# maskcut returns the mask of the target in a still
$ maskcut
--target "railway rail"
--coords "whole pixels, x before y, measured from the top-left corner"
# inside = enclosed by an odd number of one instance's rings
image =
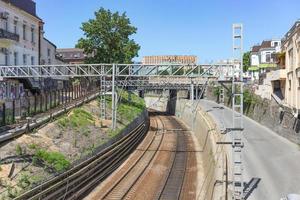
[[[110,174],[121,165],[123,161],[124,161],[143,139],[146,133],[148,128],[149,122],[145,121],[140,124],[132,131],[121,139],[94,156],[75,166],[69,170],[50,180],[30,190],[15,199],[18,200],[53,199],[57,200],[62,199],[80,199],[87,195],[92,188],[97,185]]]
[[[150,130],[144,140],[140,145],[122,166],[94,190],[86,199],[164,199],[185,199],[181,194],[185,192],[184,183],[194,184],[194,180],[195,176],[189,176],[189,180],[186,180],[186,169],[192,167],[188,161],[187,144],[188,144],[187,133],[186,129],[173,116],[159,116],[159,113],[155,113],[151,118]]]

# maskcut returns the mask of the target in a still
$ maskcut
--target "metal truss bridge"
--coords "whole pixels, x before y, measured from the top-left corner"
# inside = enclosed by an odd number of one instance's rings
[[[233,44],[234,64],[214,64],[192,65],[170,64],[153,65],[133,64],[86,64],[64,65],[48,65],[26,66],[0,66],[0,79],[11,78],[52,78],[57,79],[61,78],[92,77],[99,77],[101,81],[100,86],[100,101],[101,117],[106,118],[106,96],[108,91],[111,91],[112,99],[112,129],[116,128],[117,109],[118,95],[117,97],[116,87],[124,87],[129,86],[141,89],[186,89],[190,90],[191,100],[194,100],[194,90],[198,87],[204,87],[200,90],[203,91],[209,81],[222,83],[223,82],[232,82],[232,109],[234,110],[232,127],[226,128],[232,135],[232,142],[229,143],[232,145],[232,182],[233,200],[244,200],[243,187],[243,175],[242,152],[243,144],[242,139],[243,125],[242,121],[243,111],[243,35],[243,28],[242,24],[233,24]],[[221,101],[224,105],[224,88],[222,88],[220,95]]]

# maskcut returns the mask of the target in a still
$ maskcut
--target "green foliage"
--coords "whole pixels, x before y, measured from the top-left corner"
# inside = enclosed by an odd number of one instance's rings
[[[15,151],[16,149],[16,155],[22,155],[23,154],[23,150],[21,146],[18,144],[17,143],[16,147]]]
[[[38,145],[34,143],[30,144],[29,145],[28,147],[30,147],[28,148],[34,150],[38,148]]]
[[[217,97],[220,95],[221,91],[221,86],[216,86],[218,87],[214,87],[213,90],[213,95]]]
[[[144,100],[138,96],[132,93],[131,96],[131,101],[127,100],[129,99],[129,92],[123,90],[119,90],[119,94],[121,97],[121,102],[118,106],[117,111],[121,118],[126,120],[126,121],[130,122],[133,120],[146,108]]]
[[[245,71],[249,70],[248,69],[251,65],[250,56],[250,52],[245,52],[243,55],[243,70]]]
[[[22,173],[19,179],[18,178],[18,182],[17,185],[21,188],[25,189],[29,187],[31,183],[30,176],[26,173]]]
[[[244,98],[243,96],[244,100],[245,105],[246,104],[251,104],[254,100],[254,98],[253,93],[252,95],[248,89],[246,89],[243,94],[244,94]]]
[[[95,14],[95,18],[83,23],[81,29],[84,33],[85,37],[80,39],[76,47],[84,49],[84,52],[88,54],[92,54],[95,56],[87,58],[86,63],[131,63],[134,57],[138,56],[138,51],[141,47],[132,39],[130,39],[131,35],[136,34],[137,28],[131,25],[129,18],[127,17],[125,13],[121,14],[117,12],[113,13],[109,10],[105,10],[104,8],[100,8]]]
[[[70,127],[79,128],[85,128],[90,125],[94,124],[95,119],[94,118],[91,114],[84,110],[80,108],[75,108],[77,109],[74,109],[70,115],[71,116],[65,116],[58,120],[58,125],[62,128]]]
[[[70,166],[70,162],[66,159],[64,155],[59,152],[53,152],[47,151],[44,149],[38,149],[35,153],[35,157],[43,161],[52,167],[57,171],[59,172],[64,170],[68,168]]]

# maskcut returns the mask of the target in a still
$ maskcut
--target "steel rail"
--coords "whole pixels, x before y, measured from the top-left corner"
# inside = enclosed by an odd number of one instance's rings
[[[143,134],[139,134],[142,132],[137,132],[137,136],[123,144],[124,148],[118,148],[110,154],[108,154],[106,158],[100,159],[95,161],[95,165],[89,165],[87,170],[84,172],[77,173],[78,177],[72,180],[67,182],[67,185],[46,196],[43,200],[49,200],[53,199],[57,200],[62,199],[78,199],[79,196],[84,196],[88,191],[92,189],[94,185],[106,177],[106,176],[114,171],[130,153],[143,137]],[[81,189],[75,195],[71,194],[77,189]],[[86,185],[82,187],[85,183]],[[69,196],[72,195],[72,197]]]
[[[146,149],[139,157],[130,167],[122,177],[117,181],[115,183],[106,193],[104,196],[103,194],[103,198],[105,198],[112,193],[119,184],[127,178],[128,178],[130,174],[132,171],[144,157],[148,151],[150,147],[153,143],[155,141],[156,135],[158,132],[158,124],[156,119],[156,121],[157,129],[149,144],[148,144]],[[157,155],[158,151],[155,151],[145,166],[131,184],[129,185],[128,186],[125,192],[119,196],[121,200],[122,199],[125,199],[124,198],[136,184],[139,179],[144,173],[149,166],[149,165],[153,160],[156,155]],[[157,150],[161,147],[162,142],[165,136],[164,129],[164,125],[162,121],[159,116],[157,116],[163,127],[162,128],[163,133],[160,140],[158,145]]]
[[[185,151],[186,151],[186,137],[183,132],[182,134],[177,133],[177,139],[176,137],[177,142],[175,155],[174,156],[171,167],[163,185],[162,189],[158,192],[157,199],[162,200],[166,199],[179,200],[180,198],[183,184],[187,166],[187,155]],[[185,150],[181,150],[182,147]]]
[[[143,122],[128,134],[121,139],[117,141],[110,146],[106,148],[92,157],[75,166],[69,170],[54,178],[38,186],[16,198],[16,200],[38,199],[43,198],[44,195],[50,192],[55,192],[57,189],[57,187],[61,187],[62,185],[67,183],[74,178],[81,175],[87,171],[90,167],[95,165],[102,160],[110,155],[114,155],[113,152],[122,148],[125,144],[125,148],[129,142],[133,140],[144,131],[145,133],[147,122]]]

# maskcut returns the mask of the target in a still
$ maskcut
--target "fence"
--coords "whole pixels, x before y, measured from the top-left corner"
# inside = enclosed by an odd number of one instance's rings
[[[94,92],[96,92],[97,88],[96,84],[87,86],[86,84],[79,84],[75,85],[59,90],[55,90],[43,92],[41,94],[29,95],[12,100],[5,101],[0,107],[0,127],[16,123],[21,120],[34,115],[45,112],[56,107],[67,104],[73,100],[79,99],[88,95]]]

